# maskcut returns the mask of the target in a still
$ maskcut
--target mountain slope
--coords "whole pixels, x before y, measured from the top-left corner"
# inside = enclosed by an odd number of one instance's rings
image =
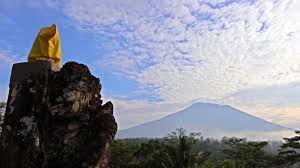
[[[222,105],[206,103],[196,103],[185,109],[176,113],[167,116],[161,119],[145,123],[134,127],[119,131],[117,134],[117,138],[149,137],[160,137],[165,136],[169,133],[177,128],[183,128],[191,132],[201,132],[205,136],[221,137],[226,136],[239,136],[248,137],[248,136],[260,138],[259,135],[265,135],[268,133],[274,133],[278,132],[287,131],[291,132],[291,130],[287,128],[281,126],[250,115],[237,109],[227,105]]]

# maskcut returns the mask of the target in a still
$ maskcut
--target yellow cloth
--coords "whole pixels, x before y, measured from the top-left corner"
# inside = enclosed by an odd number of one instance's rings
[[[60,40],[57,26],[54,24],[50,27],[45,27],[41,29],[36,38],[34,42],[31,50],[28,57],[28,62],[32,62],[38,60],[49,60],[60,66],[62,58],[61,46],[60,45]]]

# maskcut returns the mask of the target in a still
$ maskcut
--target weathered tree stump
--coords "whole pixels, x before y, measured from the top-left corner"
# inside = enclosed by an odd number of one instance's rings
[[[117,130],[117,126],[113,114],[113,106],[111,102],[102,105],[101,95],[100,94],[101,86],[98,79],[91,75],[89,69],[84,65],[73,62],[67,62],[59,72],[52,63],[44,61],[37,61],[39,62],[15,64],[12,71],[9,96],[7,106],[3,127],[3,131],[0,137],[0,167],[3,168],[72,168],[104,168],[108,167],[108,158],[109,146],[113,139]]]

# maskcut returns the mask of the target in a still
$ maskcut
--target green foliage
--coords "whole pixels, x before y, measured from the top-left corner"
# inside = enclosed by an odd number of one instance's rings
[[[139,163],[140,167],[147,168],[151,168],[155,167],[159,168],[160,167],[172,165],[172,162],[170,161],[170,157],[168,154],[166,146],[157,140],[150,140],[149,142],[141,144],[139,149],[135,154],[135,155],[139,161]]]
[[[273,143],[267,146],[268,142],[251,141],[241,138],[223,138],[222,141],[210,138],[203,139],[199,133],[195,133],[187,134],[184,129],[177,129],[176,131],[172,132],[166,137],[158,139],[148,139],[144,138],[132,139],[115,140],[111,147],[111,168],[282,168],[283,158],[273,151],[279,147],[275,145],[281,143]],[[266,149],[272,151],[267,153]]]
[[[124,142],[121,140],[114,140],[111,146],[111,152],[110,159],[111,163],[110,164],[112,168],[136,168],[140,167],[138,165],[137,158],[135,158],[134,154],[138,147],[137,145]]]
[[[193,167],[196,163],[196,154],[192,150],[193,145],[197,142],[198,139],[197,139],[200,135],[200,133],[192,133],[188,136],[187,134],[186,136],[186,131],[184,129],[180,128],[168,135],[165,139],[164,143],[166,147],[170,160],[171,161],[174,168],[188,168]]]
[[[228,158],[233,160],[238,168],[261,168],[268,167],[268,155],[263,149],[267,144],[267,142],[262,141],[264,142],[247,141],[243,138],[238,138],[232,137],[234,138],[223,138],[222,142],[228,146],[227,148],[223,150],[225,154],[227,154]]]
[[[221,160],[218,167],[223,168],[236,168],[236,166],[234,165],[236,165],[234,161],[232,160],[223,160],[222,162]]]
[[[111,149],[111,167],[118,168],[130,168],[128,167],[137,168],[195,168],[201,160],[202,156],[206,158],[206,153],[202,155],[202,153],[196,153],[192,149],[194,144],[198,141],[199,133],[192,133],[186,136],[186,131],[183,129],[178,129],[173,132],[163,139],[149,139],[145,142],[139,143],[135,140],[136,143],[131,143],[127,140],[117,140],[113,142]]]
[[[282,157],[281,163],[283,163],[287,165],[288,166],[290,166],[300,162],[300,131],[295,131],[296,135],[296,136],[289,138],[284,138],[285,142],[281,147],[281,149],[278,155]]]
[[[235,162],[231,160],[224,160],[220,161],[209,159],[205,161],[199,168],[236,168],[235,166]]]
[[[200,168],[217,168],[216,165],[216,163],[211,160],[206,160],[202,165]]]

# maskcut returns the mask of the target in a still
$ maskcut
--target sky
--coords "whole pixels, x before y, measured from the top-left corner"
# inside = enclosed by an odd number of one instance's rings
[[[63,57],[63,62],[74,61],[86,64],[94,75],[100,79],[103,88],[101,92],[105,101],[111,100],[115,107],[115,113],[120,129],[124,129],[138,124],[157,119],[182,109],[196,102],[206,102],[231,105],[250,114],[284,126],[296,129],[300,128],[300,12],[300,0],[100,0],[0,0],[0,79],[0,100],[5,101],[7,97],[11,67],[14,63],[27,61],[27,57],[33,42],[40,28],[56,23],[60,34]]]

